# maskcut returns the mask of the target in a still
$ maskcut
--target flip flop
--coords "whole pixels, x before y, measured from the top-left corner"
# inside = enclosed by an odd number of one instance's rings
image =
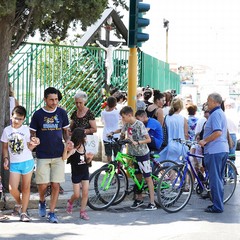
[[[1,215],[3,216],[0,216],[0,222],[6,221],[10,218],[9,217],[5,215]]]

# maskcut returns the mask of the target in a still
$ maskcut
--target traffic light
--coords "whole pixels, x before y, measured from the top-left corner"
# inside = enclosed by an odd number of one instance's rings
[[[141,47],[141,43],[147,41],[149,38],[149,34],[145,33],[142,33],[142,28],[143,28],[149,25],[150,21],[149,19],[143,18],[142,19],[142,15],[150,9],[150,4],[143,3],[138,0],[130,0],[129,25],[128,42],[128,46],[129,48],[133,48],[137,46]]]

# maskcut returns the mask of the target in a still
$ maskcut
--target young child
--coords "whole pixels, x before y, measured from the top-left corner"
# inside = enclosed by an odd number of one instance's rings
[[[117,144],[111,144],[107,136],[107,134],[119,128],[119,121],[121,120],[119,112],[120,111],[116,109],[117,101],[115,97],[111,97],[110,95],[107,100],[107,107],[101,113],[101,120],[104,125],[102,138],[103,140],[105,151],[105,153],[107,157],[107,161],[110,162],[112,161],[112,156],[113,154],[115,158],[116,156],[118,151],[120,150]],[[115,134],[113,138],[117,139],[119,138],[119,134]]]
[[[88,200],[89,178],[89,168],[88,164],[92,161],[93,155],[92,153],[86,153],[85,147],[86,139],[85,130],[81,128],[75,128],[72,133],[71,138],[71,142],[65,147],[63,155],[63,160],[68,159],[67,162],[71,164],[71,168],[73,188],[73,193],[71,197],[67,203],[67,207],[66,211],[71,214],[73,207],[73,202],[80,197],[80,186],[82,190],[82,195],[80,211],[80,218],[85,220],[89,220],[89,217],[86,212],[87,200]]]
[[[32,137],[30,140],[30,132],[28,127],[22,124],[25,119],[26,115],[26,109],[22,106],[16,106],[12,112],[11,125],[6,127],[3,132],[1,139],[2,143],[3,161],[3,166],[6,171],[10,168],[9,185],[9,190],[11,194],[14,198],[16,202],[14,209],[14,214],[20,214],[20,221],[27,222],[31,220],[27,212],[28,205],[30,196],[30,187],[32,174],[34,167],[35,162],[31,151],[41,142],[37,137]],[[20,196],[20,192],[18,189],[20,181],[20,178],[22,178],[21,191],[22,189],[22,199]]]
[[[192,157],[190,157],[191,162],[193,166],[196,171],[196,173],[199,173],[200,172],[203,176],[204,172],[204,168],[202,164],[202,158]],[[203,155],[202,148],[200,145],[196,144],[195,144],[191,146],[190,153],[197,155]],[[198,143],[200,140],[200,133],[197,133],[195,136],[195,141]]]
[[[113,133],[121,132],[121,136],[125,136],[125,132],[127,132],[127,137],[133,142],[128,145],[128,154],[136,157],[137,162],[136,167],[137,178],[141,180],[142,174],[149,188],[150,202],[145,210],[155,210],[157,209],[154,202],[154,188],[151,176],[151,171],[152,171],[150,163],[150,154],[149,149],[147,144],[151,142],[151,139],[146,128],[143,123],[135,118],[133,114],[133,110],[130,106],[126,106],[121,109],[120,114],[124,123],[123,129],[119,130],[115,130]],[[135,209],[143,204],[143,198],[141,193],[136,192],[135,196],[135,200],[131,208]]]

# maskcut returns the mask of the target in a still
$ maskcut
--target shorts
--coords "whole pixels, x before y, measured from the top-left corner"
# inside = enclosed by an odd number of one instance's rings
[[[152,170],[150,160],[150,153],[147,154],[143,156],[135,156],[135,157],[137,161],[137,163],[134,163],[134,168],[135,166],[136,172],[134,173],[139,174],[137,173],[142,173],[144,178],[150,177],[152,172]]]
[[[89,180],[89,172],[86,172],[86,173],[79,175],[81,174],[76,175],[72,175],[72,182],[73,184],[77,184],[84,180]]]
[[[65,163],[62,159],[62,157],[58,158],[40,159],[37,159],[36,178],[36,184],[47,184],[51,182],[53,183],[57,183],[64,182],[65,180]]]
[[[120,152],[120,148],[118,144],[114,143],[111,144],[111,143],[104,141],[102,142],[104,142],[105,154],[107,156],[112,156],[114,153],[114,158],[117,154],[119,150]]]
[[[35,164],[34,159],[30,159],[32,160],[23,161],[25,162],[14,163],[10,163],[10,172],[14,173],[18,173],[22,175],[25,175],[33,171],[34,167]]]

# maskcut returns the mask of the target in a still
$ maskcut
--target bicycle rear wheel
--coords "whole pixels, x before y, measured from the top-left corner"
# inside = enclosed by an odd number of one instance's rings
[[[89,180],[89,182],[88,205],[91,209],[96,210],[103,210],[109,207],[114,201],[118,195],[120,186],[120,184],[118,176],[115,172],[112,174],[112,169],[113,168],[108,165],[101,168],[92,173]]]
[[[157,187],[157,193],[158,201],[161,207],[167,212],[172,213],[177,212],[184,208],[188,202],[190,200],[193,189],[193,182],[191,174],[189,170],[183,166],[181,165],[177,165],[175,166],[173,165],[166,170],[161,177]]]
[[[236,188],[237,180],[237,171],[235,165],[229,160],[228,159],[225,167],[224,176],[223,181],[224,179],[224,200],[223,202],[225,203],[230,200],[230,199],[234,193]]]

